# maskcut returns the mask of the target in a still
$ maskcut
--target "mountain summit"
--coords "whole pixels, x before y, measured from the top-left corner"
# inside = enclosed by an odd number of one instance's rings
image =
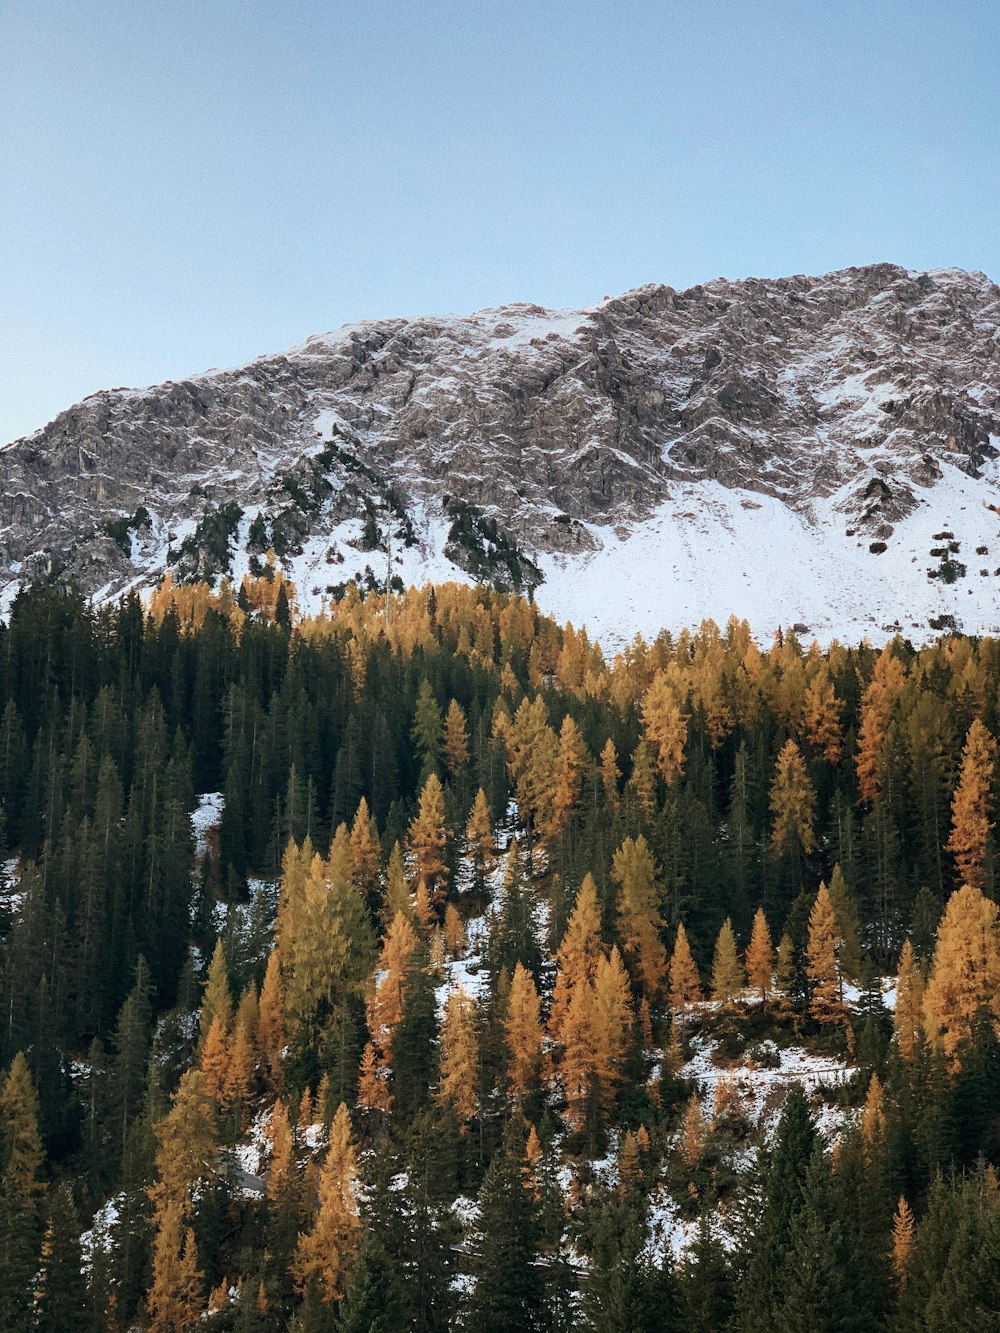
[[[473,577],[532,592],[546,609],[611,640],[738,614],[760,631],[796,624],[823,640],[903,633],[918,640],[953,624],[971,632],[1000,630],[1000,289],[982,274],[950,269],[919,273],[880,263],[817,277],[711,282],[682,291],[652,285],[574,312],[516,304],[462,316],[383,320],[347,326],[286,353],[150,388],[100,391],[0,452],[0,610],[29,579],[71,577],[102,598],[161,578],[238,577],[273,547],[289,571],[304,605],[316,605],[346,581]]]

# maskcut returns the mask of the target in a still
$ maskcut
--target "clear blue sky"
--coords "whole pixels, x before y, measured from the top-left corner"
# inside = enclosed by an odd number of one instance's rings
[[[966,0],[510,0],[351,0],[1,0],[0,19],[0,442],[32,429],[98,387],[154,382],[276,351],[355,318],[473,309],[515,299],[571,307],[654,280],[680,287],[715,277],[813,272],[886,258],[914,268],[956,265],[1000,276],[999,2]]]

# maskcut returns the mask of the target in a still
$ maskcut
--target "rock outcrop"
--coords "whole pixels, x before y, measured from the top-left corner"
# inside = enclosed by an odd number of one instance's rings
[[[174,569],[179,577],[237,572],[272,544],[297,571],[304,595],[323,591],[366,566],[377,579],[409,550],[421,551],[437,576],[448,560],[471,575],[531,589],[545,577],[546,559],[580,560],[648,521],[693,486],[721,487],[752,509],[755,496],[782,503],[804,524],[825,524],[856,543],[891,543],[898,527],[955,471],[982,486],[984,503],[998,503],[992,475],[1000,444],[1000,290],[982,274],[948,270],[917,274],[884,263],[813,278],[711,282],[683,291],[651,285],[584,310],[555,312],[517,304],[469,316],[381,321],[351,326],[241,368],[146,389],[101,391],[63,413],[43,429],[0,450],[0,589],[37,577],[75,577],[88,592],[107,595]]]

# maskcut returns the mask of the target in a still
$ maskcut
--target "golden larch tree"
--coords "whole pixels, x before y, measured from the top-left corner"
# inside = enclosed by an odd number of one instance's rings
[[[952,799],[952,829],[945,849],[954,855],[960,882],[978,888],[983,888],[985,853],[993,824],[990,819],[992,801],[991,793],[996,756],[996,740],[977,717],[970,726],[962,757],[959,780]]]
[[[472,1000],[464,989],[457,987],[451,990],[446,1001],[441,1031],[440,1079],[435,1098],[439,1105],[451,1108],[460,1124],[462,1135],[467,1131],[467,1123],[476,1115],[478,1108],[478,1054],[479,1048],[475,1010]]]
[[[229,980],[228,968],[221,937],[216,942],[209,968],[203,993],[201,1010],[199,1018],[199,1050],[205,1045],[214,1018],[219,1017],[223,1036],[228,1034],[232,1016],[232,997]]]
[[[860,1129],[867,1156],[871,1160],[873,1156],[881,1156],[884,1148],[884,1139],[886,1120],[884,1090],[877,1074],[873,1072],[870,1079],[864,1107],[860,1119]]]
[[[700,1157],[704,1147],[706,1132],[705,1120],[699,1095],[695,1091],[687,1102],[681,1130],[681,1151],[689,1165],[694,1165]]]
[[[612,859],[611,880],[618,886],[617,905],[617,929],[623,952],[641,994],[652,1002],[658,997],[666,971],[667,955],[661,937],[663,925],[659,909],[660,893],[655,862],[644,837],[640,835],[638,839],[627,838]]]
[[[867,803],[874,801],[879,791],[879,769],[886,736],[894,708],[905,683],[905,668],[893,652],[894,643],[888,643],[876,662],[872,677],[862,697],[861,716],[857,747],[856,766],[860,802]]]
[[[892,1257],[893,1271],[897,1285],[902,1289],[906,1284],[909,1258],[913,1248],[915,1224],[913,1213],[905,1197],[901,1195],[893,1221]]]
[[[682,774],[684,765],[684,748],[687,737],[687,719],[678,702],[675,690],[665,673],[658,672],[643,697],[641,708],[644,736],[652,749],[663,781],[669,786]]]
[[[678,926],[674,947],[669,966],[669,1002],[674,1009],[683,1008],[702,1001],[703,997],[700,977],[692,955],[684,926],[682,922]]]
[[[727,918],[720,929],[715,945],[711,975],[712,999],[727,1009],[733,1009],[746,984],[746,978],[740,961],[731,920]]]
[[[487,797],[483,789],[479,788],[471,808],[465,831],[466,846],[477,879],[481,880],[492,866],[496,856],[496,849],[492,815]]]
[[[401,846],[398,840],[393,843],[386,869],[386,883],[385,894],[380,915],[387,928],[399,913],[408,918],[414,914],[410,886],[406,873],[405,862]]]
[[[609,805],[613,810],[617,810],[620,804],[619,785],[622,774],[618,762],[618,755],[613,740],[609,737],[602,750],[600,758],[600,775],[605,797]]]
[[[774,819],[771,838],[771,849],[775,856],[794,855],[798,850],[809,855],[816,847],[814,829],[816,805],[816,796],[800,751],[794,740],[788,739],[778,755],[775,772],[770,791],[770,806]]]
[[[443,893],[450,873],[444,856],[447,838],[443,787],[436,773],[430,772],[420,797],[418,812],[409,827],[407,838],[408,850],[412,860],[412,873],[415,881],[423,880],[434,901]]]
[[[564,830],[578,807],[583,779],[590,761],[590,757],[577,724],[571,715],[567,713],[561,726],[556,767],[556,777],[549,819],[543,820],[543,828],[552,835],[557,835]]]
[[[562,1030],[570,1005],[574,991],[584,984],[593,980],[601,953],[600,918],[596,885],[591,875],[587,873],[582,883],[562,941],[556,954],[556,978],[548,1026],[550,1036],[557,1041],[564,1041]]]
[[[518,960],[512,978],[504,1023],[508,1055],[507,1066],[508,1085],[516,1104],[520,1107],[525,1099],[536,1087],[541,1074],[543,1034],[540,999],[531,973]]]
[[[640,809],[647,818],[652,818],[656,811],[656,776],[651,747],[641,740],[636,745],[632,757],[632,769],[627,785],[628,789],[632,792]]]
[[[958,1048],[964,1037],[970,1033],[975,1015],[980,1007],[988,1007],[996,1017],[1000,1017],[1000,934],[998,930],[998,907],[974,887],[966,885],[951,895],[938,929],[931,969],[924,996],[924,1026],[930,1041],[941,1048],[953,1072],[959,1067]]]
[[[599,959],[593,984],[593,1011],[594,1071],[599,1081],[602,1107],[606,1110],[612,1105],[621,1077],[622,1067],[629,1045],[632,1028],[632,997],[627,973],[618,948],[614,945],[608,957]]]
[[[460,704],[452,697],[447,710],[444,726],[444,756],[446,768],[453,779],[461,775],[469,761],[469,753],[466,716]]]
[[[839,763],[842,751],[841,713],[842,705],[836,694],[825,665],[817,672],[806,691],[804,711],[804,724],[809,745],[828,763],[835,765]]]
[[[229,1047],[221,1015],[217,1013],[212,1020],[201,1053],[200,1065],[205,1077],[205,1085],[209,1095],[219,1107],[224,1099],[224,1092],[229,1070]]]
[[[596,1019],[593,983],[584,981],[573,988],[567,1011],[561,1026],[562,1036],[562,1055],[559,1070],[567,1102],[567,1120],[572,1129],[581,1129],[585,1119],[587,1103],[592,1091],[592,1082],[595,1071],[595,1035]]]
[[[390,1091],[387,1067],[378,1060],[373,1042],[369,1041],[364,1046],[359,1067],[357,1098],[358,1106],[366,1109],[387,1112],[391,1110],[393,1100]]]
[[[285,1045],[279,952],[276,947],[269,955],[258,1006],[258,1040],[264,1073],[272,1091],[281,1092],[284,1081],[282,1055]]]
[[[377,969],[378,979],[368,997],[368,1027],[380,1054],[387,1058],[393,1035],[402,1015],[409,959],[418,946],[418,939],[413,926],[401,911],[395,917],[383,942]]]
[[[836,917],[827,887],[821,882],[809,917],[806,956],[806,969],[810,991],[810,1014],[815,1021],[826,1024],[839,1022],[845,1015],[841,979],[837,956],[840,940]]]
[[[190,1227],[184,1228],[181,1204],[175,1201],[168,1205],[161,1217],[153,1244],[152,1267],[152,1280],[147,1299],[150,1333],[189,1333],[201,1326],[204,1275],[199,1271],[194,1234]]]
[[[330,845],[327,861],[325,865],[320,857],[314,858],[314,865],[322,867],[321,875],[336,881],[349,884],[357,890],[353,875],[354,855],[350,831],[345,821],[341,822],[336,829]]]
[[[289,1199],[294,1191],[297,1171],[292,1127],[285,1102],[278,1098],[275,1103],[266,1130],[266,1136],[269,1144],[271,1158],[267,1178],[267,1195],[270,1203],[280,1205]]]
[[[192,1192],[199,1181],[214,1172],[217,1155],[215,1108],[202,1070],[196,1066],[183,1072],[168,1113],[155,1127],[157,1146],[155,1156],[156,1178],[148,1193],[155,1207],[154,1225],[158,1226],[168,1207],[174,1203],[179,1204],[185,1217],[190,1209]]]
[[[620,1147],[618,1161],[618,1171],[620,1183],[619,1192],[623,1197],[638,1185],[641,1179],[641,1162],[638,1144],[632,1130],[627,1130]]]
[[[381,849],[376,820],[371,816],[366,798],[361,796],[350,836],[352,881],[355,887],[371,905],[375,903],[380,889]]]
[[[538,694],[533,700],[523,699],[515,714],[510,729],[509,767],[520,814],[543,833],[551,815],[558,763],[559,740],[549,723],[545,700]]]
[[[766,1005],[771,987],[774,965],[774,952],[771,934],[763,908],[759,906],[754,917],[749,944],[746,951],[745,964],[749,985],[760,994],[762,1003]]]
[[[292,1265],[296,1284],[301,1291],[314,1282],[324,1302],[330,1303],[342,1299],[348,1274],[360,1239],[361,1227],[355,1190],[358,1173],[356,1154],[347,1107],[341,1102],[330,1129],[328,1149],[320,1170],[318,1187],[319,1207],[312,1229],[300,1235]]]
[[[246,989],[240,1001],[229,1046],[229,1059],[223,1089],[222,1104],[234,1111],[237,1127],[242,1132],[246,1108],[253,1092],[258,1060],[258,1041],[259,1017],[256,993],[252,986]]]

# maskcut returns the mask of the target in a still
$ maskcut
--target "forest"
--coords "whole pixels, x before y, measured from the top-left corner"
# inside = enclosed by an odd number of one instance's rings
[[[762,646],[744,621],[633,641],[613,654],[517,595],[451,583],[387,595],[350,586],[318,616],[300,616],[293,589],[271,560],[238,588],[165,582],[151,594],[96,609],[73,588],[37,587],[18,595],[0,643],[0,1330],[532,1331],[793,1333],[1000,1329],[1000,924],[996,899],[1000,641],[948,634],[927,645],[809,645],[784,632]]]

